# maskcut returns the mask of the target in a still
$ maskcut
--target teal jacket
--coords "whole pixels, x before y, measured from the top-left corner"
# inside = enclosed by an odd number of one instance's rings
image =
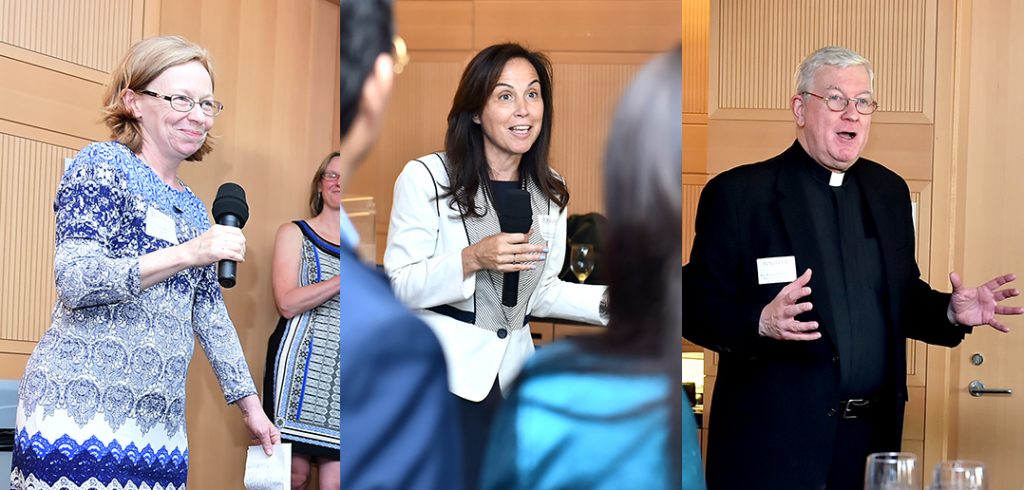
[[[683,404],[682,439],[682,490],[706,490],[701,460],[701,453],[696,434],[697,430],[694,417],[688,408],[689,404],[684,394]]]
[[[563,341],[544,347],[525,365],[513,391],[498,413],[483,465],[481,489],[525,490],[572,489],[607,490],[633,488],[652,490],[673,489],[676,479],[671,477],[668,448],[671,381],[657,369],[641,370],[643,361],[590,354],[572,341]],[[697,459],[698,474],[692,477],[689,444],[683,442],[683,489],[704,488]],[[694,439],[693,417],[686,409],[682,427],[684,440]]]

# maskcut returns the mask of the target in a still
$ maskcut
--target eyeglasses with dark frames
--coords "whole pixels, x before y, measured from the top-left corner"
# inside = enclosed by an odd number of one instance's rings
[[[841,112],[845,110],[851,101],[854,102],[856,111],[863,115],[869,115],[876,111],[878,107],[878,102],[870,99],[851,97],[847,97],[836,94],[826,96],[822,96],[808,91],[804,91],[799,95],[810,95],[823,100],[831,111],[837,112]]]
[[[175,95],[171,96],[165,95],[149,90],[140,90],[139,93],[162,99],[168,101],[173,109],[180,112],[190,112],[195,106],[198,103],[202,112],[206,115],[212,117],[218,116],[224,110],[224,104],[217,100],[207,99],[199,101],[198,102],[187,96],[183,95]]]

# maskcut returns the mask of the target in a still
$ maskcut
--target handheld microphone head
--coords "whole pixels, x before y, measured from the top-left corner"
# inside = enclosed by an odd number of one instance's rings
[[[506,192],[502,205],[503,212],[499,217],[499,223],[502,232],[522,233],[526,233],[532,225],[532,216],[531,197],[528,191],[516,189]]]
[[[232,182],[227,182],[220,186],[212,206],[212,213],[217,224],[228,224],[242,228],[248,219],[249,215],[249,210],[247,205],[245,192],[243,188],[237,184]],[[237,225],[233,223],[224,223],[225,220],[233,221],[228,215],[233,215],[238,222]]]
[[[219,188],[212,207],[212,213],[217,224],[240,228],[244,226],[249,217],[249,213],[244,190],[236,183],[229,182],[222,184]],[[229,260],[221,260],[218,264],[218,282],[225,288],[232,288],[236,283],[236,262]]]

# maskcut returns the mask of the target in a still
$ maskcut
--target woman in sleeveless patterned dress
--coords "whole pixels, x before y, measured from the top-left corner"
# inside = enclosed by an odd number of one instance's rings
[[[205,206],[177,176],[182,160],[199,161],[212,149],[207,136],[224,105],[213,99],[213,75],[207,51],[179,37],[157,37],[137,42],[114,72],[106,93],[105,121],[116,140],[83,147],[64,174],[55,199],[56,228],[55,271],[58,300],[53,309],[52,321],[28,361],[20,388],[11,483],[14,489],[147,489],[178,490],[186,488],[188,452],[185,424],[185,380],[197,337],[216,375],[227,402],[238,405],[249,430],[268,453],[280,434],[263,412],[233,324],[229,318],[212,264],[220,260],[243,261],[246,241],[239,229],[210,224]]]
[[[281,319],[268,344],[267,367],[264,383],[264,408],[280,429],[283,441],[292,443],[292,489],[305,489],[311,464],[318,464],[319,486],[320,490],[337,490],[340,486],[339,442],[340,426],[339,292],[340,222],[341,192],[339,153],[333,152],[322,161],[311,183],[310,207],[314,218],[287,223],[279,228],[276,239],[272,275],[274,297]]]

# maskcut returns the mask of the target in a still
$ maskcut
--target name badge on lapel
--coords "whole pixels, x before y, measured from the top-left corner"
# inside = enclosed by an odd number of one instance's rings
[[[158,210],[151,205],[147,210],[145,225],[145,233],[152,237],[169,242],[174,245],[178,245],[175,223],[171,217]]]
[[[797,276],[794,256],[780,256],[778,257],[769,257],[756,259],[758,278],[758,285],[782,283],[788,283],[796,280]]]

